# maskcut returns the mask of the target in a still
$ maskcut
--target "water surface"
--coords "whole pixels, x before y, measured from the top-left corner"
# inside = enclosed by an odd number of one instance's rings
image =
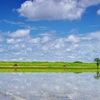
[[[98,77],[97,79],[98,74],[94,73],[83,73],[79,74],[71,73],[0,73],[0,99],[3,100],[100,100],[100,81]]]

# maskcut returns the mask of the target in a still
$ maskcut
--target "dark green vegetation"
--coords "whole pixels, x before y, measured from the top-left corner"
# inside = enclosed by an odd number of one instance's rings
[[[96,61],[97,69],[99,68],[100,60],[99,58],[95,58],[94,61],[95,63]]]
[[[16,72],[14,71],[19,72],[73,72],[77,73],[84,72],[96,72],[97,70],[97,65],[96,67],[95,63],[89,63],[75,62],[71,63],[73,62],[0,62],[0,72]]]

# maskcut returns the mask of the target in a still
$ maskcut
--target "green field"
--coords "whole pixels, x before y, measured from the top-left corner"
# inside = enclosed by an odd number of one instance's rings
[[[75,73],[84,72],[96,72],[97,70],[96,64],[94,63],[81,63],[65,62],[0,62],[0,72],[15,72],[14,66],[14,64],[17,64],[17,70],[16,72],[77,72]]]

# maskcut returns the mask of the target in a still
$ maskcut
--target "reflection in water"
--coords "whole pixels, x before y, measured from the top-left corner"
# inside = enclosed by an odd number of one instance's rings
[[[83,72],[73,72],[76,74],[81,74]]]
[[[96,75],[94,77],[95,79],[99,79],[100,77],[99,69],[97,69]]]
[[[0,76],[0,99],[3,100],[100,100],[100,80],[96,80],[92,77],[96,74],[94,73],[83,73],[79,74],[71,73],[1,73]]]

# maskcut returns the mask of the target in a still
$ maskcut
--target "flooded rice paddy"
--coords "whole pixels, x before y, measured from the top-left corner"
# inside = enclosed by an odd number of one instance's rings
[[[98,72],[96,73],[82,73],[78,74],[72,73],[0,73],[0,99],[3,100],[100,100],[100,80],[99,78],[100,76]]]

